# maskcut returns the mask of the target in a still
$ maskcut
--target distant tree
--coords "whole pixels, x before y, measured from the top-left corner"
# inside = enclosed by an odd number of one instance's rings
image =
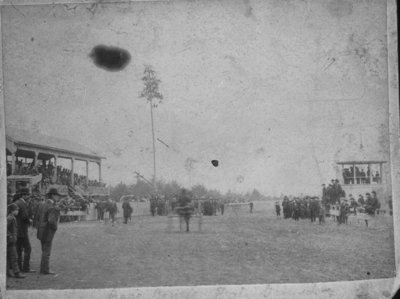
[[[192,187],[191,191],[193,195],[194,199],[199,199],[204,197],[208,197],[209,196],[209,192],[203,185],[199,184]]]
[[[151,124],[152,135],[153,155],[153,181],[154,187],[156,190],[156,157],[155,138],[154,121],[153,112],[153,108],[157,107],[163,99],[163,95],[159,91],[159,85],[161,82],[157,77],[155,72],[150,65],[145,65],[144,75],[142,79],[144,83],[144,88],[140,95],[141,98],[145,98],[150,104]]]
[[[110,197],[115,200],[117,201],[124,195],[128,195],[128,189],[127,185],[121,182],[119,184],[114,187],[111,188],[110,193]]]
[[[153,193],[153,186],[152,186],[148,183],[145,181],[138,178],[136,184],[132,185],[132,186],[130,189],[133,195],[134,195],[139,198],[149,197],[149,195]]]
[[[162,192],[166,197],[170,198],[178,195],[181,189],[181,187],[176,181],[172,181],[165,184],[164,184]]]
[[[250,200],[253,201],[257,201],[262,199],[262,196],[260,192],[256,189],[254,189],[250,196]]]
[[[221,199],[222,197],[221,193],[217,190],[213,189],[214,190],[210,190],[209,189],[208,194],[211,198],[217,199]]]

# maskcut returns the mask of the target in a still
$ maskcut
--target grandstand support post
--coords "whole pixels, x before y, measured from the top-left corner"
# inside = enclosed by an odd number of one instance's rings
[[[98,162],[99,170],[99,181],[101,184],[102,180],[101,165],[101,162]]]
[[[16,158],[15,152],[14,151],[11,155],[12,160],[11,162],[12,172],[10,173],[15,174]]]
[[[58,155],[54,155],[54,180],[56,184],[57,182],[58,174],[57,165]]]
[[[36,169],[37,164],[38,154],[38,152],[37,151],[34,151],[33,164]]]
[[[75,160],[73,156],[71,159],[71,176],[70,178],[71,182],[71,186],[74,186],[74,164]]]
[[[89,182],[89,162],[90,161],[86,160],[86,186],[88,186]]]

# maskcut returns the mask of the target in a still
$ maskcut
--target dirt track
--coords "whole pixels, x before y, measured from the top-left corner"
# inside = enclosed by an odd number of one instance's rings
[[[369,229],[362,225],[338,225],[330,220],[324,225],[312,224],[307,220],[298,221],[278,219],[271,214],[259,210],[250,215],[247,211],[239,211],[238,217],[232,213],[221,216],[204,217],[202,232],[197,232],[196,221],[192,223],[193,233],[180,233],[176,222],[173,230],[167,230],[168,222],[166,217],[134,217],[132,222],[126,225],[119,223],[113,226],[96,222],[62,223],[55,237],[50,267],[59,274],[55,277],[31,274],[25,279],[19,280],[12,278],[7,280],[7,288],[12,289],[34,289],[101,288],[118,287],[229,284],[280,283],[296,283],[394,277],[394,258],[393,231],[390,218],[384,218]],[[32,256],[32,268],[38,270],[40,262],[40,244],[31,230]]]

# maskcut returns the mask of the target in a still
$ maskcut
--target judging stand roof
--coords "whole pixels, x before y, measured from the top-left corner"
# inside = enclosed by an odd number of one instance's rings
[[[340,165],[345,164],[373,164],[386,163],[386,161],[370,160],[372,161],[351,161],[335,162]]]
[[[36,132],[24,130],[13,127],[6,127],[7,148],[11,147],[15,149],[14,150],[18,148],[18,145],[30,147],[39,148],[50,150],[60,153],[60,155],[65,154],[70,154],[79,156],[83,156],[96,159],[106,159],[98,153],[84,146],[70,141],[62,138],[44,135]]]

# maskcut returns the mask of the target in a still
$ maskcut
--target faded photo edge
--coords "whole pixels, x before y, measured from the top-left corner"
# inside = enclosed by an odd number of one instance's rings
[[[29,298],[84,298],[88,297],[99,298],[222,298],[285,298],[294,296],[300,298],[390,298],[400,286],[399,268],[400,254],[400,203],[395,200],[393,204],[394,237],[396,270],[397,274],[395,278],[367,280],[298,284],[236,285],[199,286],[189,287],[157,287],[135,288],[98,289],[38,290],[31,291],[21,290],[6,290],[6,236],[5,229],[0,229],[0,252],[1,256],[0,263],[0,298],[26,298],[29,291]],[[399,119],[397,31],[396,0],[387,0],[387,32],[388,66],[389,116],[390,149],[392,192],[393,198],[398,198],[400,194],[400,164]],[[2,146],[5,147],[5,127],[3,77],[3,72],[1,67],[0,72],[0,137]],[[0,190],[2,199],[6,198],[6,157],[4,147],[0,154]],[[27,4],[33,5],[71,3],[95,3],[99,1],[42,1],[40,3],[32,1],[2,1],[0,5]],[[0,200],[0,227],[6,228],[6,212],[7,208],[5,200]],[[129,1],[101,1],[102,3],[125,2]],[[2,32],[1,19],[0,14],[0,32]],[[2,58],[2,45],[0,45],[0,54]]]

